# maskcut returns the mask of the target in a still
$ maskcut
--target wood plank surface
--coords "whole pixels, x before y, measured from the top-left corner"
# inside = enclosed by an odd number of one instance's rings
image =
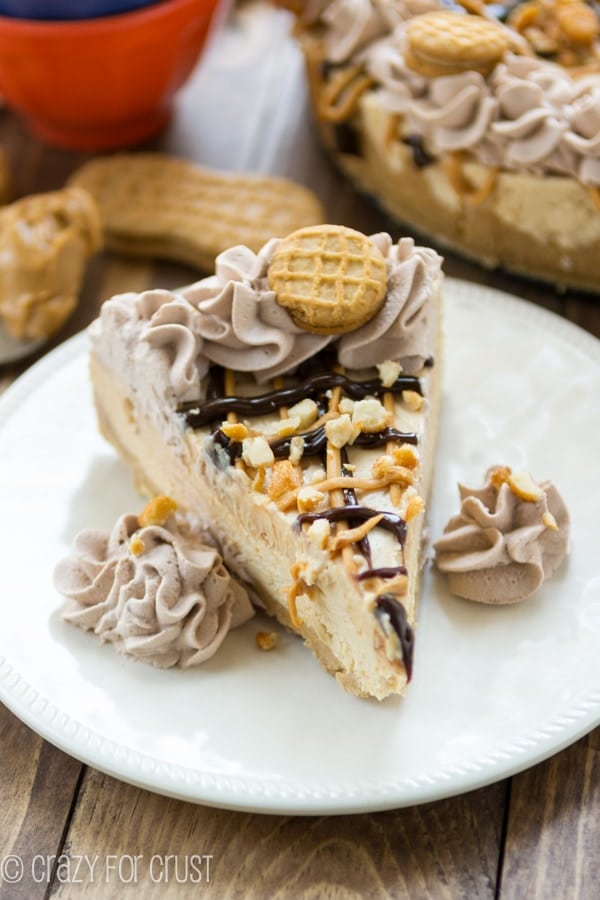
[[[39,855],[45,862],[40,863],[40,870],[49,858],[59,853],[69,823],[73,801],[77,794],[82,767],[80,763],[53,747],[32,732],[0,704],[0,853],[0,861],[9,867],[0,876],[0,899],[4,900],[41,898],[46,896],[48,882],[37,883],[31,875],[35,856]],[[10,876],[18,871],[8,858],[13,856],[22,861],[26,877],[15,883],[7,883],[4,874]]]
[[[149,793],[81,765],[34,734],[4,707],[0,709],[0,862],[12,854],[24,859],[24,879],[11,885],[0,877],[0,897],[159,897],[208,895],[220,898],[400,898],[440,900],[600,898],[600,729],[543,763],[515,777],[458,797],[403,810],[351,816],[313,817],[268,816],[203,807]],[[396,237],[405,232],[344,181],[320,148],[309,115],[301,54],[289,36],[290,16],[258,0],[238,4],[178,99],[175,118],[165,134],[148,145],[217,168],[267,172],[291,177],[319,192],[330,221],[351,225],[369,233],[387,229]],[[192,269],[162,262],[134,262],[100,253],[88,269],[77,314],[46,350],[88,325],[105,298],[116,292],[154,287],[174,287],[198,277]],[[40,145],[10,111],[0,112],[0,142],[12,163],[15,196],[60,187],[85,156]],[[483,269],[446,252],[447,274],[514,293],[565,316],[600,337],[599,301],[571,292],[556,294],[552,289]],[[19,364],[0,369],[0,393],[26,366]],[[36,856],[59,858],[45,868],[31,869]]]
[[[540,900],[548,898],[600,898],[600,728],[591,734],[560,754],[512,779],[507,835],[502,876],[501,898]]]
[[[137,857],[138,886],[146,898],[177,896],[177,865],[181,880],[191,870],[193,857],[211,857],[198,867],[205,876],[208,866],[211,886],[219,898],[346,898],[404,897],[449,900],[459,897],[494,898],[502,820],[498,813],[504,806],[505,784],[501,784],[459,798],[413,808],[370,815],[321,817],[294,817],[254,815],[200,807],[137,790],[91,770],[87,774],[64,849],[73,857],[93,856],[111,834],[111,853],[119,857]],[[121,887],[117,872],[110,871],[107,879],[88,884],[85,897],[119,898]],[[78,896],[77,888],[65,883],[54,896],[62,899]]]

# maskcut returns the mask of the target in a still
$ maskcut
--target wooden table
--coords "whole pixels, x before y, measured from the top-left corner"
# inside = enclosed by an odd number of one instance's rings
[[[74,760],[41,739],[0,706],[0,856],[59,858],[58,868],[50,861],[17,884],[0,883],[0,897],[117,897],[128,891],[149,897],[192,893],[216,897],[279,898],[315,897],[506,898],[600,898],[600,728],[546,762],[510,779],[453,799],[377,814],[310,818],[257,815],[207,808],[158,796],[117,781]],[[172,126],[152,146],[217,168],[244,169],[287,175],[318,190],[331,219],[370,232],[386,229],[398,236],[398,229],[340,178],[319,148],[309,116],[300,54],[289,36],[290,18],[262,2],[249,0],[234,9],[186,88],[180,94]],[[85,327],[97,313],[101,301],[116,291],[175,286],[197,277],[191,270],[163,263],[138,263],[107,256],[95,258],[86,278],[78,311],[53,345]],[[85,157],[45,146],[32,137],[10,111],[0,112],[0,140],[12,163],[16,196],[56,188]],[[483,270],[446,254],[446,273],[513,292],[555,311],[600,337],[600,300],[570,293],[559,295],[544,287]],[[176,855],[181,862],[194,854],[211,856],[201,864],[202,883],[153,882],[141,868],[136,882],[126,886],[127,877],[93,878],[82,859],[98,857],[105,873],[108,858],[141,855]],[[0,390],[6,388],[31,361],[0,370]]]

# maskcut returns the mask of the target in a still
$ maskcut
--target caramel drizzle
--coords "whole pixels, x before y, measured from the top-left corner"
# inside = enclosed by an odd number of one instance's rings
[[[403,550],[407,522],[396,514],[358,505],[355,491],[372,491],[390,487],[390,491],[399,490],[398,479],[406,486],[412,477],[412,472],[401,466],[394,466],[380,478],[360,478],[349,474],[345,466],[346,449],[340,450],[327,441],[323,423],[338,414],[342,391],[357,400],[369,395],[381,396],[393,422],[394,410],[394,394],[409,389],[423,394],[419,379],[413,376],[399,376],[392,385],[384,387],[380,380],[354,381],[339,369],[335,372],[316,376],[297,387],[283,388],[281,378],[274,381],[274,390],[257,397],[235,396],[235,375],[229,370],[224,371],[223,386],[224,396],[218,396],[219,386],[215,373],[211,372],[206,403],[183,403],[179,408],[191,427],[201,427],[225,414],[228,422],[236,423],[238,413],[255,415],[278,410],[281,418],[286,418],[286,405],[312,395],[322,402],[325,391],[330,390],[328,409],[305,435],[314,435],[311,452],[325,452],[326,478],[314,487],[329,494],[331,507],[326,511],[300,514],[297,519],[299,526],[323,517],[336,524],[335,536],[330,541],[330,552],[340,552],[347,571],[357,580],[377,580],[386,582],[386,591],[376,597],[376,615],[384,632],[388,622],[396,633],[402,648],[404,665],[409,679],[412,662],[412,650],[405,633],[407,628],[412,633],[406,619],[406,611],[398,597],[407,591],[407,574],[404,566],[372,568],[368,534],[376,527],[382,527],[394,533]],[[295,562],[291,568],[292,583],[287,590],[288,609],[293,626],[299,629],[302,624],[297,608],[297,598],[302,593],[310,594],[310,588],[302,579],[303,565]],[[399,431],[391,425],[381,432],[358,435],[366,446],[376,446],[385,442],[389,452],[398,441],[417,444],[416,435]],[[226,448],[236,465],[245,466],[238,456],[239,443],[229,441],[219,427],[214,430],[214,440]],[[291,437],[273,440],[272,446],[280,458],[289,453]],[[370,567],[359,574],[354,548],[359,549]],[[284,496],[285,507],[295,501],[297,490]]]
[[[600,212],[600,187],[587,186],[587,191],[596,209]]]
[[[326,469],[327,479],[333,482],[343,478],[341,454],[340,449],[335,447],[328,440],[326,448]],[[321,485],[329,493],[331,505],[336,508],[346,508],[346,502],[342,485],[326,487],[326,482]],[[347,571],[352,575],[356,575],[357,569],[351,544],[345,544],[342,549],[342,557]],[[334,413],[338,412],[341,395],[341,386],[337,385],[331,392],[329,411]],[[337,525],[336,532],[336,538],[349,528],[348,521],[340,520]]]
[[[495,185],[498,174],[498,168],[488,168],[484,180],[480,186],[474,185],[465,172],[465,165],[466,159],[463,151],[455,151],[443,157],[442,164],[447,177],[458,196],[471,206],[479,206],[489,197]]]
[[[399,137],[401,125],[403,120],[402,114],[392,112],[389,115],[384,136],[384,146],[389,151],[395,144]]]
[[[297,562],[290,567],[290,574],[292,578],[292,583],[287,590],[287,602],[290,618],[294,627],[300,629],[302,622],[297,609],[297,598],[301,593],[306,592],[306,587],[302,579],[302,573],[303,567],[301,563]]]
[[[354,112],[361,96],[368,88],[375,84],[375,79],[366,73],[360,65],[351,65],[336,72],[328,81],[322,82],[317,104],[318,117],[327,122],[338,124],[348,119]]]

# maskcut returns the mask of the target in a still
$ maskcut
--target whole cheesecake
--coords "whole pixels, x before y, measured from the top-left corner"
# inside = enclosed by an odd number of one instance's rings
[[[600,17],[596,3],[554,0],[486,4],[478,0],[465,0],[463,5],[443,0],[335,0],[289,5],[297,14],[296,34],[305,55],[312,105],[322,140],[343,173],[394,218],[436,242],[488,267],[498,267],[556,285],[600,292]]]
[[[441,377],[441,257],[407,237],[394,244],[387,234],[368,236],[344,227],[323,225],[302,229],[283,239],[272,239],[257,253],[239,245],[217,257],[215,273],[177,294],[161,290],[119,295],[105,302],[91,330],[91,373],[100,429],[132,468],[138,489],[147,496],[165,495],[211,530],[225,562],[267,612],[301,636],[320,662],[350,693],[378,698],[403,692],[411,675],[423,548],[423,528],[433,463]]]

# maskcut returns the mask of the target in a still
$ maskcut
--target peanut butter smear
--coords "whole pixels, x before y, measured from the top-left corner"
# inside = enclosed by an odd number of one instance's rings
[[[568,553],[570,521],[568,510],[556,487],[549,481],[535,482],[528,473],[515,474],[508,467],[494,467],[486,472],[486,482],[482,488],[474,489],[459,485],[461,504],[460,512],[449,520],[443,535],[434,545],[436,567],[447,575],[450,592],[466,599],[488,604],[509,604],[518,602],[534,594],[546,579],[554,574]]]
[[[20,340],[50,337],[62,327],[76,307],[88,260],[101,247],[101,230],[98,212],[92,197],[83,189],[72,187],[22,198],[0,210],[0,319],[12,337]]]

